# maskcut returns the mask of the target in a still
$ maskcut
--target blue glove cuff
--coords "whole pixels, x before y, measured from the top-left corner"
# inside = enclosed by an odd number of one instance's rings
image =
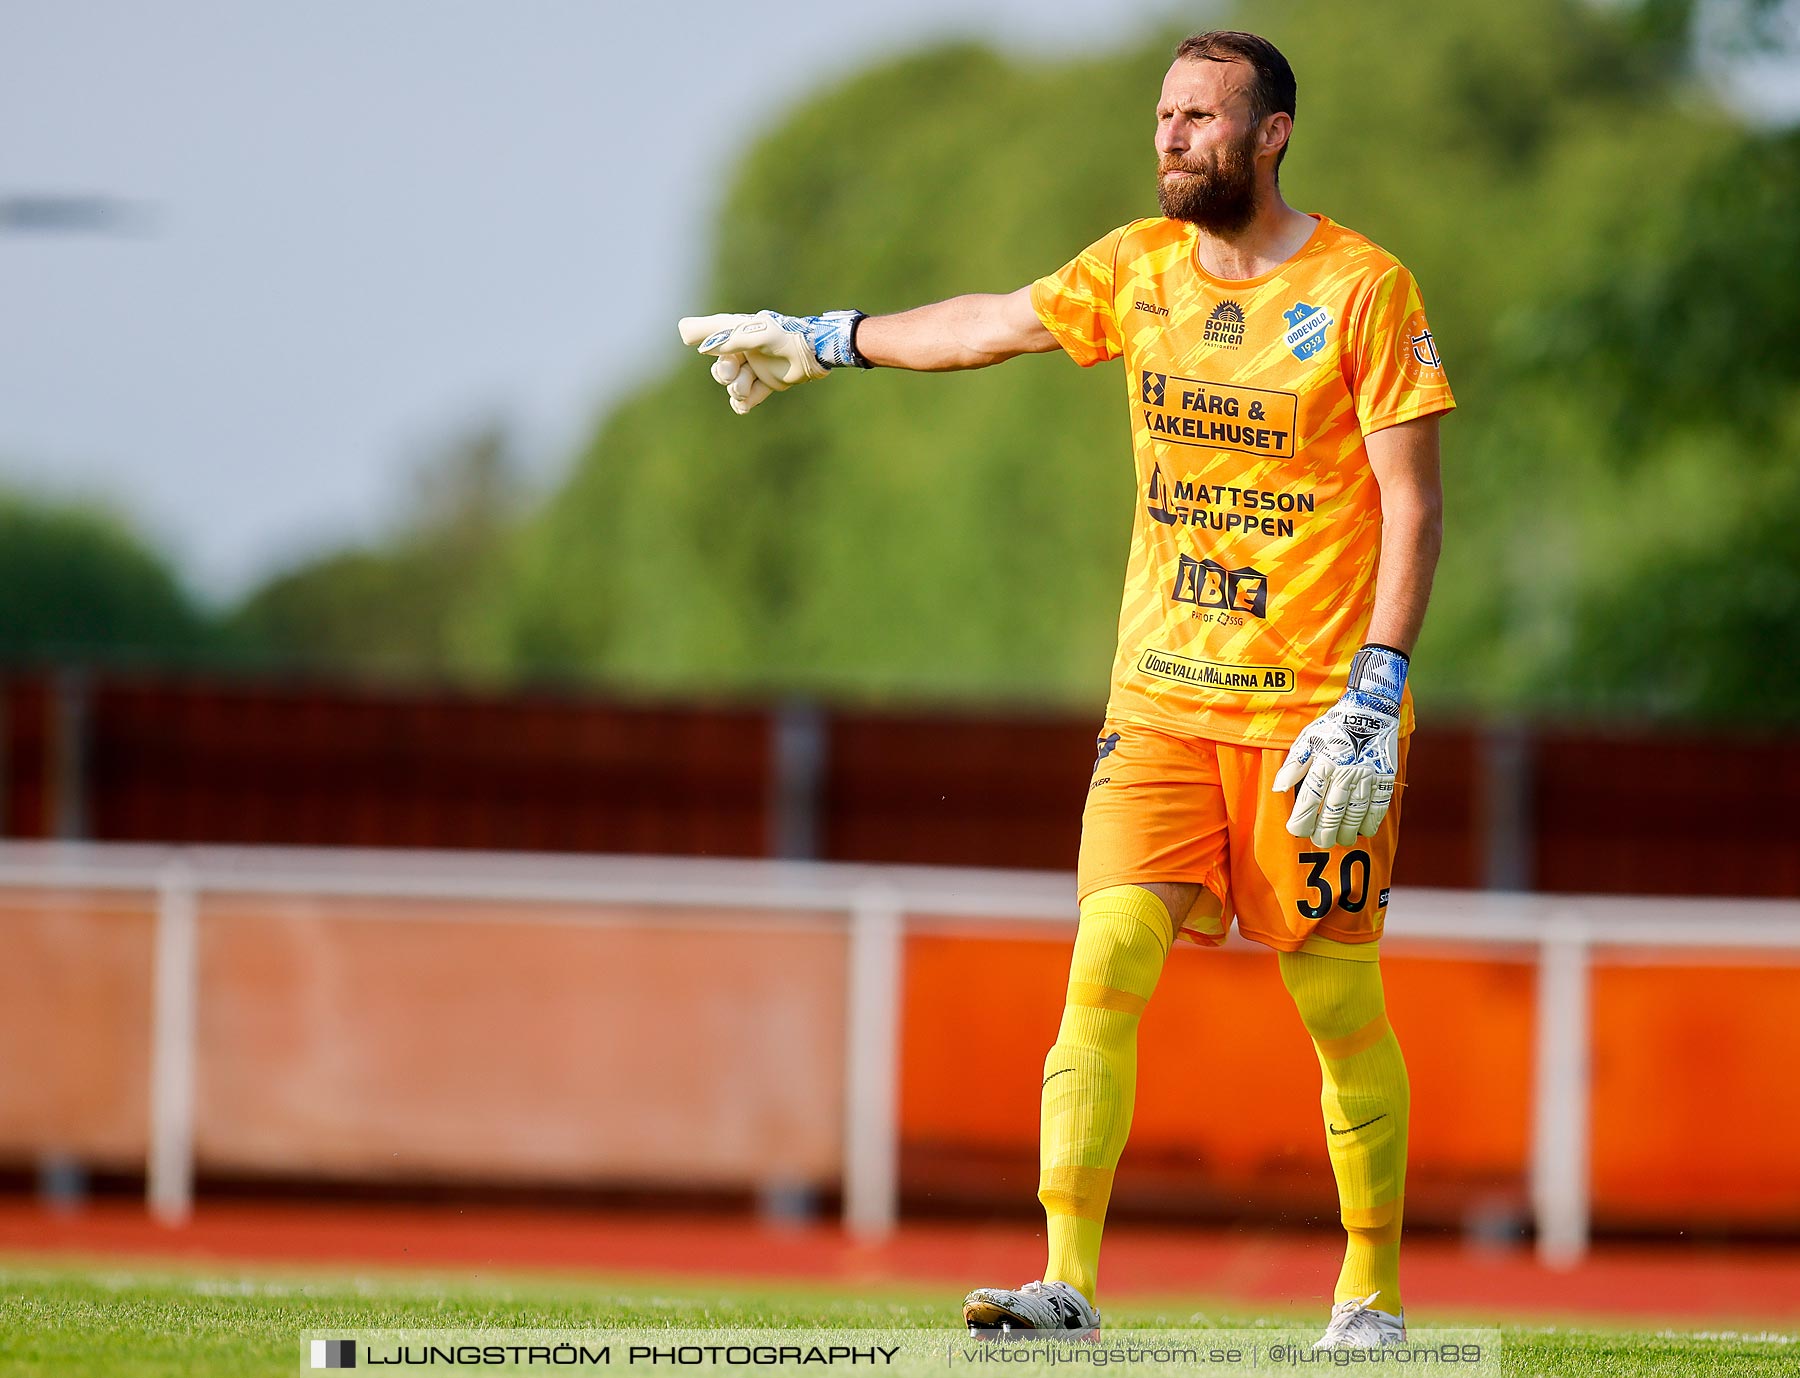
[[[854,339],[856,326],[867,314],[854,310],[839,310],[801,319],[801,323],[809,346],[820,363],[828,369],[848,366],[867,369],[873,365],[856,350]]]
[[[1409,666],[1409,658],[1397,649],[1374,643],[1363,645],[1354,658],[1350,670],[1347,697],[1352,697],[1360,704],[1395,715],[1399,713]]]

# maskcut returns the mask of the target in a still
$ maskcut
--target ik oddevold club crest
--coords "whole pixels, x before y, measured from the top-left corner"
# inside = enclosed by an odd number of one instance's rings
[[[1333,323],[1331,315],[1325,308],[1300,301],[1282,314],[1290,327],[1284,335],[1284,342],[1298,360],[1304,361],[1318,353],[1325,346],[1328,327]]]

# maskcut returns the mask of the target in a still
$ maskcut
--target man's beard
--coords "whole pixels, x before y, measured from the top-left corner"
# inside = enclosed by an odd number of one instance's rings
[[[1188,222],[1215,234],[1230,234],[1243,230],[1254,218],[1259,207],[1254,164],[1251,155],[1254,139],[1252,134],[1239,144],[1222,150],[1212,166],[1197,166],[1170,160],[1159,165],[1158,194],[1160,207],[1165,217]],[[1161,173],[1174,169],[1190,172],[1190,176],[1170,179]]]

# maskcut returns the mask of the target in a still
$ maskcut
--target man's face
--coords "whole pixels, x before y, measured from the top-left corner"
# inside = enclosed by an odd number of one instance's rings
[[[1258,122],[1252,119],[1248,90],[1254,74],[1248,65],[1240,61],[1180,60],[1173,64],[1164,80],[1158,106],[1155,145],[1158,157],[1158,197],[1163,214],[1220,234],[1241,230],[1254,218],[1260,201],[1255,158],[1262,140]]]

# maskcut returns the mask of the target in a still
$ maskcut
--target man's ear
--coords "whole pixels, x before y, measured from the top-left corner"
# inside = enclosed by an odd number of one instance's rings
[[[1274,154],[1279,152],[1291,136],[1292,117],[1284,112],[1278,111],[1266,117],[1262,125],[1261,136],[1262,152]]]

